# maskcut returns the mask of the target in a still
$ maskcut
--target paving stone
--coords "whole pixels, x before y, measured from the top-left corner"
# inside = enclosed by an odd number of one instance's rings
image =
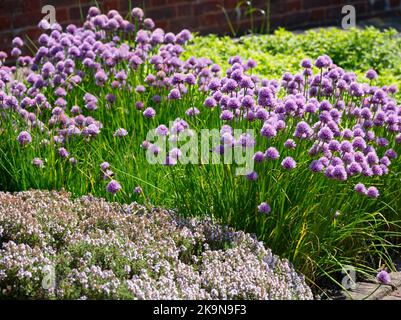
[[[379,285],[376,281],[366,282],[358,282],[355,288],[347,291],[343,293],[347,300],[401,300],[401,271],[396,273],[392,273],[390,274],[392,282],[392,285]]]

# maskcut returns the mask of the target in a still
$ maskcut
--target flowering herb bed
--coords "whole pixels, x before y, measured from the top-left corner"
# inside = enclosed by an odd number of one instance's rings
[[[303,277],[298,275],[288,261],[281,260],[249,235],[213,224],[210,220],[181,219],[171,212],[155,208],[150,210],[134,203],[122,206],[91,197],[84,197],[73,202],[66,193],[31,191],[13,195],[0,193],[0,234],[2,246],[0,250],[0,298],[69,299],[150,299],[154,300],[179,299],[312,299],[312,294]]]
[[[363,80],[335,65],[327,55],[320,56],[314,61],[303,59],[296,73],[284,73],[280,80],[255,76],[256,62],[235,56],[229,59],[229,68],[224,70],[208,58],[181,58],[192,35],[187,29],[175,35],[156,28],[151,18],[144,19],[141,9],[134,9],[127,20],[114,10],[103,16],[97,8],[90,8],[84,27],[68,26],[64,32],[57,25],[40,36],[34,57],[19,57],[22,41],[16,37],[12,54],[18,58],[16,68],[0,67],[1,137],[0,141],[1,189],[9,191],[36,189],[66,189],[76,196],[89,193],[122,203],[141,202],[149,207],[150,203],[178,209],[181,215],[211,216],[221,222],[242,230],[255,233],[275,253],[287,258],[312,282],[322,276],[341,271],[344,264],[355,266],[360,272],[372,272],[372,261],[380,260],[391,265],[390,255],[399,237],[399,214],[401,205],[399,187],[401,127],[401,110],[395,99],[397,88],[393,85],[375,87],[377,73],[370,69]],[[236,175],[237,164],[199,162],[197,155],[189,165],[180,161],[187,155],[182,138],[197,135],[204,129],[219,130],[218,143],[210,145],[209,156],[220,159],[233,150],[252,151],[254,168],[244,176]],[[150,133],[178,145],[165,153],[155,142],[148,139]],[[151,155],[163,157],[161,164],[149,164]]]

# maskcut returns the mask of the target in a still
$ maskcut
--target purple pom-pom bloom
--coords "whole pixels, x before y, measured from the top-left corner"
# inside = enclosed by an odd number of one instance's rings
[[[149,118],[154,118],[156,116],[156,112],[153,108],[149,107],[150,108],[145,109],[143,113],[143,114],[145,117],[151,119]]]
[[[143,191],[141,187],[139,186],[137,186],[136,188],[135,186],[134,193],[138,195],[142,194]]]
[[[259,151],[257,152],[256,152],[253,158],[254,161],[258,163],[262,163],[265,159],[265,156],[263,152]]]
[[[280,155],[277,149],[273,147],[268,148],[265,154],[265,157],[270,160],[278,160],[280,156]]]
[[[355,191],[360,194],[366,195],[367,191],[367,190],[364,184],[360,183],[358,183],[355,187]]]
[[[121,190],[121,185],[115,180],[111,180],[113,181],[110,181],[106,188],[107,192],[112,194],[115,195]]]
[[[283,160],[282,165],[282,167],[288,170],[292,170],[292,169],[296,168],[297,163],[296,162],[292,157],[287,157]]]
[[[221,113],[220,118],[221,120],[226,121],[231,121],[234,117],[234,116],[232,112],[228,110],[225,110]]]
[[[161,126],[160,124],[160,126],[156,128],[156,134],[160,136],[167,136],[169,134],[169,130],[166,126],[162,124]]]
[[[289,149],[295,149],[297,145],[295,141],[292,139],[288,139],[284,144],[285,147]]]
[[[383,270],[379,272],[376,278],[379,283],[387,285],[391,283],[391,278],[389,274],[389,273],[384,270]]]
[[[144,16],[144,13],[142,9],[138,7],[137,7],[133,9],[132,8],[131,15],[132,17],[138,19],[138,20],[142,20]]]
[[[32,138],[29,132],[25,131],[23,131],[18,135],[17,139],[20,145],[23,146],[31,142],[32,140]]]
[[[367,192],[367,196],[371,198],[378,198],[380,195],[378,189],[375,187],[371,187],[369,188],[368,188]]]
[[[39,168],[43,168],[44,165],[42,160],[38,158],[34,158],[32,161],[32,163],[35,167]]]
[[[261,203],[258,207],[258,209],[259,213],[265,214],[269,214],[271,212],[271,208],[270,205],[265,202]]]
[[[272,138],[276,136],[277,135],[277,131],[273,126],[269,124],[265,124],[262,128],[261,131],[261,135],[268,138]]]
[[[250,181],[256,181],[258,179],[258,175],[257,172],[254,171],[252,172],[247,175],[247,179]]]
[[[370,80],[376,79],[378,76],[375,70],[371,69],[369,70],[368,70],[366,74],[366,78]]]
[[[174,158],[170,156],[167,156],[164,163],[165,166],[175,166],[177,164],[177,160]]]
[[[59,148],[58,152],[61,157],[64,158],[68,158],[69,154],[67,150],[66,149],[62,147],[63,148]]]
[[[212,108],[217,106],[217,103],[215,99],[211,97],[208,97],[205,101],[204,105],[209,108]]]
[[[117,129],[113,136],[116,137],[120,138],[123,137],[127,136],[128,134],[127,130],[123,128],[119,128],[118,131]]]
[[[315,173],[323,171],[324,167],[321,161],[317,160],[315,160],[311,163],[310,168],[310,170]]]
[[[322,141],[329,142],[333,139],[333,133],[330,128],[326,127],[324,127],[319,131],[318,136]]]
[[[199,109],[198,109],[194,107],[191,107],[193,108],[189,108],[186,112],[186,115],[190,117],[195,117],[200,114],[200,113]]]
[[[325,55],[318,57],[315,63],[315,66],[318,68],[326,68],[331,66],[332,62],[331,58],[326,55]]]
[[[107,162],[103,162],[100,166],[101,170],[104,171],[108,170],[110,168],[110,164]]]
[[[181,98],[181,94],[179,90],[177,89],[172,89],[168,96],[169,101],[170,100],[177,100]]]
[[[313,64],[312,66],[312,63],[310,59],[303,59],[301,63],[301,67],[309,69],[312,68]]]

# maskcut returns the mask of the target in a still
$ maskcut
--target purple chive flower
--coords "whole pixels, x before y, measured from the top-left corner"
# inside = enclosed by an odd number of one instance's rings
[[[180,149],[178,148],[174,148],[169,152],[169,156],[173,159],[178,160],[182,155],[182,153]]]
[[[329,127],[323,127],[318,133],[318,135],[319,139],[326,142],[330,142],[333,138],[333,133]]]
[[[309,59],[303,59],[301,63],[301,67],[309,69],[312,68],[313,64],[312,66],[312,61]]]
[[[312,162],[310,166],[310,170],[315,173],[322,172],[324,168],[324,166],[321,161],[317,160],[316,160],[312,161]]]
[[[175,166],[177,164],[177,160],[174,158],[170,156],[167,156],[164,163],[165,166]]]
[[[170,100],[179,100],[181,98],[181,94],[179,90],[177,89],[172,89],[168,96],[169,101]]]
[[[225,131],[223,133],[222,131],[221,140],[222,144],[226,145],[224,146],[228,146],[232,147],[234,145],[235,141],[234,137],[232,136],[231,132]]]
[[[387,167],[391,165],[391,162],[388,156],[385,156],[380,159],[380,164],[381,164]]]
[[[253,136],[249,134],[241,134],[238,139],[236,144],[245,148],[251,147],[249,148],[251,148],[255,146],[256,142]]]
[[[220,119],[224,121],[230,121],[234,118],[234,114],[230,111],[229,110],[225,110],[221,112]]]
[[[191,108],[190,108],[186,111],[186,115],[190,117],[195,117],[200,114],[200,112],[197,108],[193,107]]]
[[[336,140],[331,140],[328,145],[329,150],[333,152],[338,152],[340,149],[340,143]]]
[[[153,20],[149,18],[147,18],[142,22],[144,23],[144,27],[149,30],[151,30],[155,28],[155,24]]]
[[[350,153],[350,152],[354,151],[352,145],[349,141],[343,141],[341,144],[340,148],[342,152],[346,153]]]
[[[143,93],[147,90],[146,89],[143,85],[138,85],[135,89],[136,92],[139,93]]]
[[[267,110],[263,108],[258,108],[256,112],[256,118],[262,120],[267,120],[269,116],[269,114]]]
[[[87,102],[85,106],[86,106],[86,107],[89,111],[93,111],[97,110],[97,104],[95,103],[98,103],[94,101],[91,101]]]
[[[376,142],[379,145],[377,146],[385,147],[389,145],[389,141],[385,138],[383,137],[379,137],[381,138],[378,138]]]
[[[372,80],[376,79],[378,76],[375,70],[371,69],[367,71],[366,75],[365,75],[367,79]]]
[[[134,18],[139,19],[137,20],[142,20],[144,16],[144,13],[142,9],[138,7],[134,8],[133,8],[131,12],[131,16]]]
[[[379,283],[382,284],[388,285],[391,284],[391,278],[389,273],[384,270],[383,270],[378,273],[376,278]]]
[[[143,114],[145,117],[151,119],[149,118],[154,118],[156,116],[156,112],[153,108],[149,107],[148,108],[144,110]]]
[[[137,101],[135,104],[135,108],[138,110],[143,110],[144,106],[144,103],[140,101]]]
[[[69,154],[67,150],[64,148],[62,147],[58,149],[58,154],[59,152],[60,157],[64,158],[68,158]]]
[[[35,167],[39,168],[43,168],[44,165],[42,160],[38,158],[34,158],[32,161],[32,163]]]
[[[358,183],[355,187],[355,191],[360,194],[366,195],[367,194],[367,190],[364,184],[360,183]]]
[[[156,155],[160,154],[161,150],[160,147],[154,144],[152,144],[152,145],[148,147],[148,149],[150,153],[151,154]],[[146,149],[145,147],[144,149]]]
[[[295,160],[291,157],[286,157],[282,162],[282,164],[281,164],[283,168],[287,170],[291,170],[295,168],[296,168],[297,164]]]
[[[251,69],[256,67],[257,65],[257,64],[254,60],[250,58],[249,60],[248,58],[247,64],[246,62],[247,67]]]
[[[19,57],[21,54],[22,53],[20,49],[16,47],[15,47],[11,50],[10,55],[13,57]]]
[[[350,176],[358,175],[358,174],[362,173],[363,170],[361,165],[360,164],[356,162],[352,162],[347,168]]]
[[[377,188],[375,187],[370,187],[369,189],[368,187],[367,193],[366,193],[368,197],[373,198],[377,198],[381,195],[380,194]]]
[[[315,66],[320,69],[330,67],[331,63],[332,65],[332,60],[327,55],[323,55],[323,56],[318,57],[316,61],[315,62]]]
[[[276,136],[277,134],[277,130],[271,124],[265,123],[267,124],[264,124],[261,130],[261,135],[268,138],[272,138]]]
[[[15,37],[12,41],[12,45],[15,47],[22,47],[24,43],[23,44],[23,40],[19,37]]]
[[[82,133],[84,136],[95,137],[100,133],[100,128],[95,124],[93,123],[89,125],[82,131]]]
[[[42,74],[46,75],[50,75],[54,73],[55,71],[55,69],[52,63],[50,62],[46,62],[42,67]]]
[[[158,126],[155,131],[157,135],[162,136],[167,136],[169,134],[169,130],[166,126],[162,124],[163,125]]]
[[[96,72],[95,76],[96,84],[99,86],[103,86],[106,82],[108,79],[107,75],[106,74],[103,70],[100,70]]]
[[[345,166],[340,165],[336,165],[334,168],[332,173],[333,177],[334,178],[341,181],[346,181],[348,177],[347,173],[344,167]]]
[[[295,141],[292,139],[288,139],[284,144],[285,148],[290,149],[295,149],[297,145]]]
[[[103,175],[103,179],[106,180],[112,179],[113,175],[114,177],[114,172],[110,170],[106,170]]]
[[[104,172],[110,168],[110,164],[107,162],[103,162],[100,166],[101,170],[104,171]]]
[[[271,148],[268,148],[265,154],[266,159],[271,160],[278,160],[280,156],[280,155],[277,149],[273,147],[269,147]]]
[[[119,138],[127,136],[128,134],[127,130],[123,128],[118,128],[120,129],[117,129],[113,135],[114,137],[118,137]]]
[[[381,166],[379,165],[373,165],[371,169],[372,169],[373,174],[377,176],[382,176],[383,174],[383,170]]]
[[[249,181],[256,181],[258,179],[258,175],[257,172],[254,171],[250,173],[246,176]]]
[[[29,132],[25,131],[23,131],[18,135],[17,139],[20,145],[23,146],[31,142],[32,140],[32,138]]]
[[[256,152],[253,158],[253,160],[257,163],[262,163],[265,159],[265,154],[263,152],[259,151],[257,152]]]
[[[393,150],[393,149],[389,149],[385,152],[385,156],[389,158],[390,159],[396,159],[398,156],[396,152],[396,151]]]
[[[107,192],[113,194],[111,195],[116,195],[121,189],[121,185],[115,180],[111,180],[108,184],[106,188],[106,190]]]
[[[354,149],[365,150],[367,146],[365,141],[362,137],[358,136],[353,140],[352,145]]]
[[[70,164],[74,166],[78,163],[77,162],[76,158],[72,157],[69,159]]]
[[[298,138],[302,139],[310,137],[313,133],[313,131],[310,127],[309,124],[304,121],[302,121],[297,124],[296,130],[294,134],[295,137]]]
[[[269,214],[271,212],[271,208],[270,205],[265,202],[261,203],[258,207],[258,209],[259,213],[265,214]]]
[[[139,195],[143,193],[143,191],[141,187],[140,186],[136,186],[138,187],[135,187],[134,192],[135,194]]]
[[[114,103],[116,100],[117,99],[115,95],[110,93],[106,95],[106,100],[110,103]]]
[[[209,108],[213,108],[217,106],[217,103],[215,99],[211,97],[208,97],[205,101],[204,106],[205,104],[205,107]]]
[[[376,153],[374,152],[369,152],[366,157],[367,162],[370,164],[375,164],[379,163],[379,159]]]

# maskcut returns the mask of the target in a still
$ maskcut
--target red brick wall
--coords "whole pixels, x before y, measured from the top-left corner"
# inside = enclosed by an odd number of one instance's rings
[[[185,27],[193,31],[197,31],[203,34],[211,32],[221,34],[231,33],[220,5],[226,8],[234,25],[243,31],[250,28],[250,21],[243,14],[238,21],[235,9],[238,0],[107,0],[98,0],[103,12],[114,8],[122,12],[127,12],[131,1],[131,7],[139,6],[144,8],[147,16],[154,19],[159,26],[169,31],[177,31]],[[401,5],[401,0],[375,0],[373,6],[370,0],[270,0],[271,16],[271,29],[281,26],[291,29],[296,28],[331,24],[340,26],[342,18],[341,9],[344,5],[351,4],[355,6],[358,19],[377,16],[390,13],[399,12]],[[45,5],[54,5],[56,9],[56,20],[63,25],[71,23],[79,23],[81,19],[81,9],[85,18],[88,8],[95,2],[91,0],[0,0],[0,50],[10,51],[11,39],[17,35],[23,38],[28,37],[35,39],[40,31],[35,27],[43,16],[40,9]],[[253,0],[254,7],[266,9],[268,0]],[[255,18],[261,18],[261,14],[255,13]]]

